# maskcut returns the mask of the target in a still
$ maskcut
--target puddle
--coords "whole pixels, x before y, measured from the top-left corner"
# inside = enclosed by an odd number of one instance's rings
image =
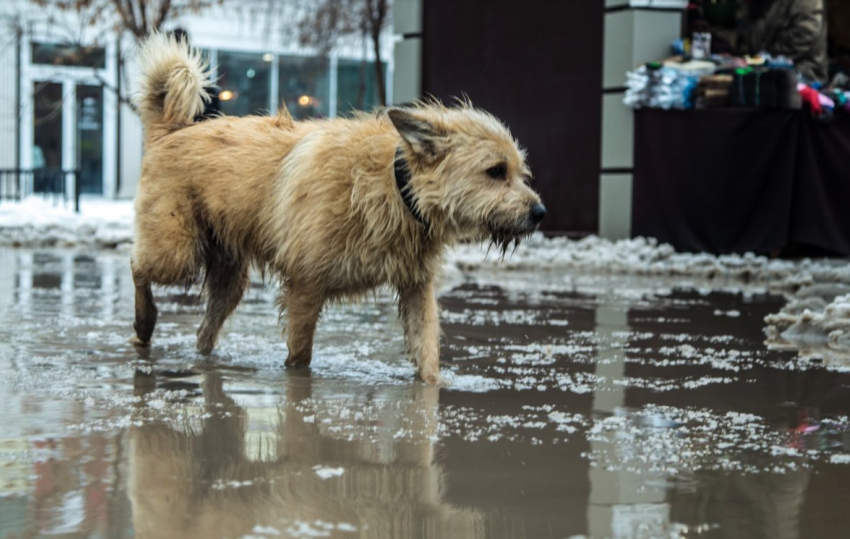
[[[169,288],[156,291],[161,316],[152,348],[140,351],[130,345],[134,292],[126,254],[0,249],[0,539],[60,535],[79,537],[374,537],[378,538],[711,537],[846,537],[850,517],[845,508],[850,486],[850,372],[797,351],[765,343],[765,317],[782,311],[786,298],[746,285],[718,290],[701,280],[532,271],[453,273],[441,286],[444,385],[435,389],[414,381],[390,292],[362,305],[329,308],[319,326],[310,373],[284,371],[285,349],[274,306],[275,291],[254,282],[210,359],[193,351],[202,308],[196,292]]]

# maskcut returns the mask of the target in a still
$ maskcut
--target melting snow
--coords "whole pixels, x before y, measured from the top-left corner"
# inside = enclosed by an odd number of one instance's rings
[[[80,245],[112,248],[117,246],[131,244],[133,235],[133,222],[134,214],[132,201],[117,201],[84,197],[81,202],[81,213],[74,213],[73,208],[34,196],[19,203],[6,202],[0,203],[0,245],[33,247],[56,246],[73,246]]]
[[[314,472],[322,479],[328,479],[334,477],[338,477],[342,475],[345,471],[345,469],[341,467],[337,468],[322,466],[318,465],[313,468]]]
[[[844,287],[820,285],[801,289],[792,297],[790,302],[778,313],[765,317],[767,341],[770,346],[777,348],[790,348],[799,350],[802,358],[823,360],[828,368],[835,370],[850,371],[850,295]]]

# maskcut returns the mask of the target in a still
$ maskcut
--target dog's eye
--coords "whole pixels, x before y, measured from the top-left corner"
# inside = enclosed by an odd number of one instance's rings
[[[489,177],[495,180],[506,180],[507,168],[503,162],[499,164],[494,166],[487,169],[486,172]]]

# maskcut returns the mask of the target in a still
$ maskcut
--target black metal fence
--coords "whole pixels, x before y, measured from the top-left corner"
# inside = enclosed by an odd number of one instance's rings
[[[43,196],[56,202],[66,204],[73,201],[74,212],[79,212],[80,200],[78,185],[79,170],[65,170],[50,168],[33,170],[11,169],[0,169],[0,200],[19,201],[30,195]]]

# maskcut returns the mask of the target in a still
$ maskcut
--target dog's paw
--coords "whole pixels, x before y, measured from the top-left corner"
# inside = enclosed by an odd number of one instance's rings
[[[291,370],[306,370],[310,368],[310,363],[302,361],[291,361],[287,360],[284,364],[285,368]]]
[[[310,353],[298,353],[294,354],[290,353],[285,361],[285,367],[289,369],[296,369],[309,368],[312,358]]]
[[[431,385],[437,385],[441,383],[441,378],[439,373],[439,369],[429,369],[421,368],[418,374],[419,379],[426,384]]]
[[[150,341],[145,341],[141,340],[138,336],[134,335],[130,338],[130,343],[134,345],[135,346],[146,347],[150,346]]]

